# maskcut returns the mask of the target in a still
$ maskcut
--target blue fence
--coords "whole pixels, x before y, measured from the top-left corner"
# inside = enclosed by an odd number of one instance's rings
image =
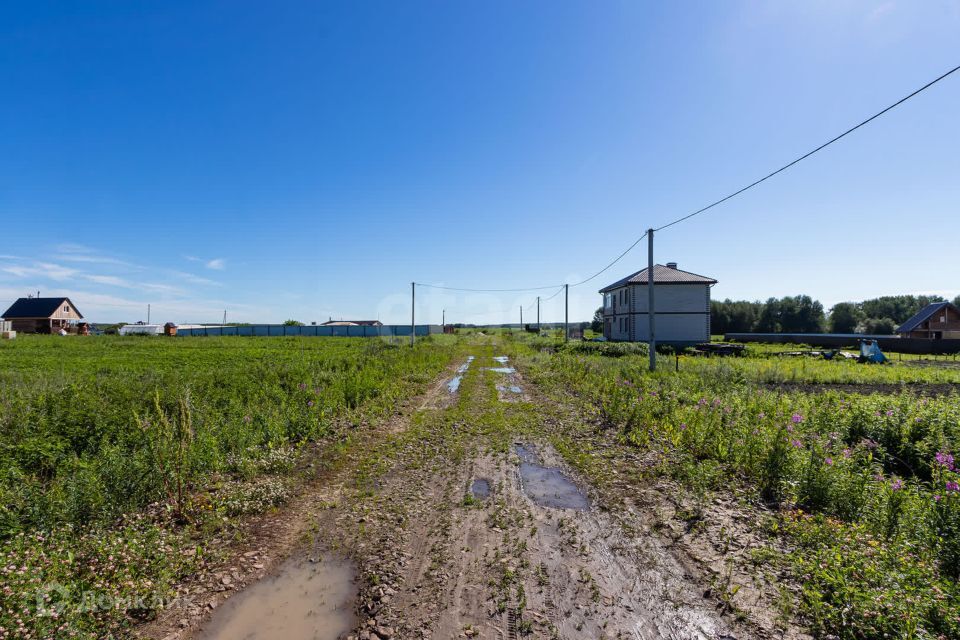
[[[178,329],[177,337],[217,336],[308,337],[409,337],[411,333],[411,325],[355,326],[292,326],[275,324],[270,325],[215,326]],[[415,336],[424,336],[442,333],[442,327],[438,325],[415,325]]]

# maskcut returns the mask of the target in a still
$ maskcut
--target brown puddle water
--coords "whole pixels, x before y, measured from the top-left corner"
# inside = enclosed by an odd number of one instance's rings
[[[560,469],[542,466],[535,448],[529,445],[515,444],[514,450],[520,458],[520,479],[523,492],[536,504],[552,508],[586,511],[590,509],[589,499]]]
[[[346,635],[356,626],[353,602],[357,594],[354,567],[343,558],[332,556],[323,558],[315,564],[302,557],[290,559],[283,564],[277,574],[263,579],[228,600],[217,609],[202,631],[193,637],[198,640],[333,640]]]

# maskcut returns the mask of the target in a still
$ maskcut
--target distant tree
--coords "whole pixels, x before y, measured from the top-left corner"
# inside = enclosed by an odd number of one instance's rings
[[[792,297],[790,309],[793,315],[781,319],[785,331],[813,333],[823,332],[826,325],[826,317],[822,303],[806,295]]]
[[[733,301],[727,299],[723,301],[711,301],[711,332],[715,334],[752,332],[764,303],[745,301]]]
[[[928,304],[946,301],[941,296],[935,295],[930,296],[898,295],[896,296],[885,296],[863,301],[860,306],[864,318],[879,319],[891,319],[895,324],[904,322],[918,312]]]
[[[893,335],[898,325],[892,318],[866,318],[861,324],[859,328],[862,333],[877,335]]]
[[[761,305],[757,302],[758,308],[756,320],[753,326],[753,331],[764,333],[814,333],[823,331],[825,324],[825,316],[823,305],[805,294],[792,297],[788,296],[781,299],[771,298]]]
[[[293,319],[288,319],[283,322],[284,327],[285,326],[303,326],[303,323]]]
[[[758,316],[754,329],[756,332],[765,333],[773,333],[781,331],[780,316],[780,300],[770,297],[763,305]]]
[[[960,307],[960,295],[959,295],[953,299],[953,304],[956,306]]]
[[[862,317],[859,307],[856,303],[850,302],[842,302],[833,306],[830,311],[829,322],[830,331],[834,333],[854,333]]]
[[[760,302],[740,301],[735,303],[731,306],[730,313],[731,331],[742,332],[749,332],[753,330],[762,309],[762,305]]]
[[[596,333],[603,333],[603,308],[601,305],[595,312],[592,321],[590,325],[591,330]]]
[[[728,299],[724,301],[711,301],[711,305],[710,309],[711,313],[710,320],[711,333],[716,334],[725,334],[731,332],[730,309],[733,303]]]

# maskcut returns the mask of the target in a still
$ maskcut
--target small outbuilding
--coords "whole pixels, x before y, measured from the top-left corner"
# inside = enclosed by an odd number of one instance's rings
[[[717,283],[715,279],[678,269],[676,262],[664,265],[654,264],[652,277],[655,297],[655,334],[658,343],[673,346],[688,346],[710,341],[710,288]],[[647,288],[651,279],[645,268],[611,284],[599,291],[603,296],[603,335],[607,340],[649,342],[649,296]]]
[[[77,325],[84,318],[69,298],[65,297],[52,297],[48,298],[34,297],[19,298],[2,316],[3,320],[9,322],[14,332],[49,334],[64,331],[69,333],[76,332]]]
[[[369,326],[380,327],[384,324],[378,320],[337,320],[335,321],[331,319],[320,326]]]
[[[940,302],[927,305],[897,329],[897,333],[903,338],[915,338],[936,340],[941,339],[960,339],[960,308],[949,302]]]
[[[163,335],[165,331],[165,326],[158,324],[148,324],[139,322],[137,323],[124,325],[119,328],[118,333],[123,336],[130,335]]]

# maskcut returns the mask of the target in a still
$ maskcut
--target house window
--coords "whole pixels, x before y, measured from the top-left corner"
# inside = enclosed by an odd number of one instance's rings
[[[65,305],[64,307],[64,311],[65,313],[69,313],[70,312],[70,308],[69,305]]]

